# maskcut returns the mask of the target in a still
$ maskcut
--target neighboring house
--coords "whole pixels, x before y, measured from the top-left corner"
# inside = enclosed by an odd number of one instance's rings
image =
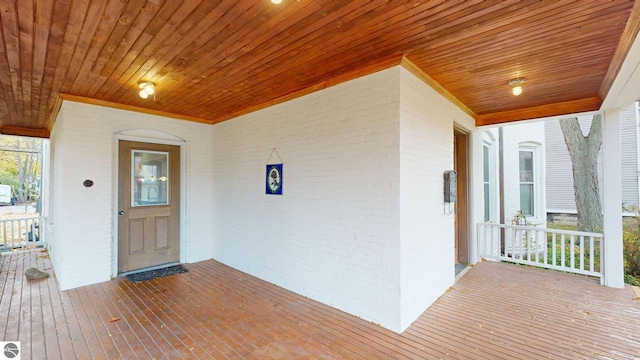
[[[547,199],[547,211],[549,221],[564,223],[569,222],[575,222],[576,209],[571,161],[558,119],[544,121],[545,133],[545,143],[547,163],[546,169]],[[621,112],[621,130],[620,137],[622,172],[621,176],[622,204],[626,213],[639,205],[639,165],[640,150],[638,142],[639,123],[640,119],[640,102],[636,102]],[[583,133],[588,134],[593,114],[577,116]],[[601,197],[605,196],[602,185],[602,155],[598,161],[598,169]]]
[[[529,224],[539,226],[544,225],[546,220],[545,177],[545,167],[544,126],[539,122],[528,122],[521,124],[504,126],[499,129],[495,128],[485,130],[483,141],[485,196],[484,221],[498,223],[502,221],[509,225],[519,211],[525,216]],[[502,148],[502,159],[500,155],[500,148]],[[503,204],[504,210],[499,205]]]
[[[577,215],[574,192],[571,161],[559,123],[559,117],[520,124],[502,126],[504,187],[503,188],[504,213],[500,214],[500,202],[500,167],[493,164],[500,164],[499,156],[495,148],[499,147],[500,132],[497,128],[486,130],[484,143],[489,155],[485,154],[485,177],[490,179],[487,184],[489,191],[484,194],[491,198],[489,216],[485,216],[485,221],[498,222],[502,215],[507,225],[519,209],[531,225],[543,226],[547,221],[562,224],[575,224]],[[621,175],[622,205],[625,212],[629,212],[639,205],[639,140],[640,102],[636,102],[621,112],[621,129],[620,138],[622,171]],[[593,114],[576,115],[585,135],[589,132]],[[598,170],[601,198],[604,198],[603,184],[602,151],[598,161]]]

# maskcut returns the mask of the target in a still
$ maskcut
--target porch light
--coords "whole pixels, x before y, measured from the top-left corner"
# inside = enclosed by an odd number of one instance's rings
[[[280,4],[282,0],[272,0],[270,1],[274,4]]]
[[[517,78],[512,80],[511,80],[507,83],[512,86],[512,93],[514,96],[518,96],[522,94],[523,90],[521,84],[527,80],[524,78]]]
[[[142,81],[138,83],[138,85],[140,89],[139,96],[144,99],[148,98],[149,96],[154,94],[155,92],[155,85],[153,82],[149,81]]]

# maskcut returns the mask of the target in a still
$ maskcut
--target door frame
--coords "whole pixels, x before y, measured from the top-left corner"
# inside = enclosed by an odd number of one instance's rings
[[[470,179],[471,169],[472,137],[469,131],[461,127],[454,125],[453,132],[454,138],[462,137],[464,140],[464,153],[461,155],[456,147],[456,139],[454,139],[454,148],[453,155],[458,158],[454,158],[454,164],[458,164],[460,160],[464,160],[464,173],[457,176],[458,184],[463,186],[464,191],[457,191],[458,201],[455,206],[463,205],[455,215],[454,235],[455,258],[455,263],[468,264],[473,263],[473,233],[471,225],[472,224],[471,209]],[[460,249],[455,244],[458,240],[458,229],[464,229],[466,236],[466,262],[459,262],[459,253]],[[464,224],[459,224],[459,218],[458,213],[464,213]],[[461,201],[465,204],[460,204]]]
[[[186,185],[188,181],[186,171],[186,143],[184,140],[169,134],[155,130],[139,129],[120,132],[115,134],[114,139],[114,150],[112,175],[112,222],[113,228],[112,251],[112,278],[118,277],[118,258],[119,232],[118,223],[119,171],[119,143],[121,140],[126,141],[143,142],[157,144],[178,146],[180,149],[180,200],[179,209],[180,217],[179,242],[180,246],[179,253],[179,263],[185,263],[188,245],[186,241],[186,199],[188,195]],[[126,134],[134,131],[136,135]],[[145,135],[138,135],[141,133]]]

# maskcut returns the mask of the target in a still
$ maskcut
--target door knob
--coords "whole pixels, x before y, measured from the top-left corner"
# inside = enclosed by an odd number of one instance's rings
[[[122,210],[121,210],[117,213],[121,216],[125,214],[126,213]]]

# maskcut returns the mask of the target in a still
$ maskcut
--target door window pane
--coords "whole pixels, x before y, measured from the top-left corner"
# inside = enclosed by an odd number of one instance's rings
[[[167,152],[132,150],[132,157],[131,206],[169,205],[169,193],[168,195],[169,183],[168,169],[169,167],[169,157]]]

